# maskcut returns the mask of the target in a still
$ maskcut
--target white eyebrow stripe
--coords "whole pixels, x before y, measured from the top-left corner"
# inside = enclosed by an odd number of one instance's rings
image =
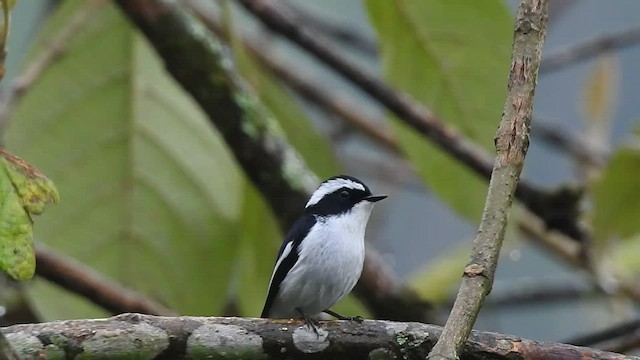
[[[319,188],[314,192],[304,208],[307,208],[318,203],[321,199],[327,195],[332,193],[339,189],[346,187],[352,189],[365,191],[365,187],[360,183],[347,179],[342,178],[338,178],[327,181],[321,184]]]

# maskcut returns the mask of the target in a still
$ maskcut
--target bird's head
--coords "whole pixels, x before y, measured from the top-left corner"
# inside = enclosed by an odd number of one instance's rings
[[[337,216],[349,214],[362,215],[366,222],[375,202],[382,200],[388,196],[384,195],[373,195],[367,186],[361,181],[353,177],[344,175],[340,175],[328,179],[321,184],[314,192],[305,206],[305,212],[319,216],[325,217],[334,215]]]

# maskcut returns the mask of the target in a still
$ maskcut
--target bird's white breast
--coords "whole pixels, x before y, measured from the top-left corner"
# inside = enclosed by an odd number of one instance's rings
[[[349,293],[358,281],[362,271],[365,251],[364,246],[365,228],[372,206],[366,203],[356,205],[351,211],[341,215],[322,218],[318,218],[316,223],[299,247],[299,259],[284,279],[280,286],[280,291],[271,311],[272,317],[300,317],[294,308],[299,307],[309,316],[313,316],[329,308]]]

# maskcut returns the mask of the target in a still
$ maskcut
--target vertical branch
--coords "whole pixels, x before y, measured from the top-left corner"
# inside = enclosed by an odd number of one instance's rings
[[[528,138],[535,90],[543,43],[545,38],[548,13],[548,0],[522,0],[517,14],[507,95],[500,125],[495,138],[497,154],[494,164],[481,224],[474,240],[470,259],[464,271],[461,285],[451,313],[439,340],[430,353],[429,359],[459,359],[459,354],[472,329],[484,299],[491,289],[500,250],[504,236],[510,209],[521,172],[529,143]]]

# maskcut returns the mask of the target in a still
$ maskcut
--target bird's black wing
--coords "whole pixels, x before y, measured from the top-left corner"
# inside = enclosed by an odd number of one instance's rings
[[[298,260],[298,247],[302,241],[307,235],[316,222],[316,216],[310,215],[304,215],[296,221],[285,237],[276,260],[276,265],[269,288],[268,295],[261,315],[262,319],[268,317],[272,305],[280,288],[280,285],[288,273]],[[291,250],[286,254],[284,254],[285,247],[291,242]],[[283,254],[286,256],[278,263]]]

